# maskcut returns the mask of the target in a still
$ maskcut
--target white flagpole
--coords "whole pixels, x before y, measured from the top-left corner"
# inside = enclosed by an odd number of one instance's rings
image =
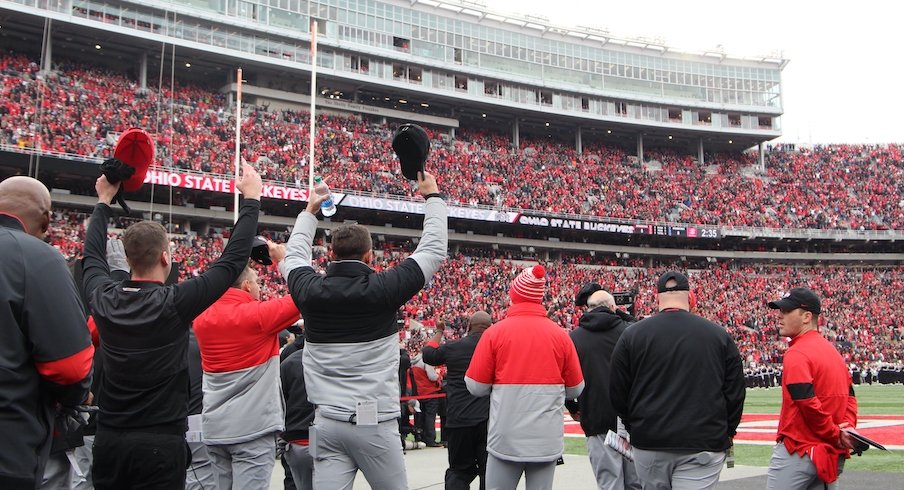
[[[240,147],[241,135],[241,128],[242,112],[241,108],[242,100],[242,69],[238,67],[237,72],[236,112],[235,139],[235,184],[237,184],[240,175],[241,159]],[[234,222],[237,222],[239,211],[239,191],[236,186],[234,189]]]
[[[312,68],[311,79],[310,106],[309,149],[309,184],[308,188],[309,196],[313,193],[314,181],[314,168],[316,124],[315,114],[316,104],[315,100],[317,87],[317,54],[316,39],[318,26],[318,22],[314,20],[311,27],[311,64]]]

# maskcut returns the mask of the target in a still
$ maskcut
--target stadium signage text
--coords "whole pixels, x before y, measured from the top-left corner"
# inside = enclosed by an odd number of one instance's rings
[[[633,225],[598,221],[590,221],[582,220],[522,215],[517,218],[517,223],[522,225],[542,227],[572,229],[579,230],[612,233],[631,234],[635,233],[635,228]]]
[[[169,172],[157,170],[149,170],[145,179],[145,184],[151,184],[224,193],[230,193],[234,192],[232,180],[222,178],[174,172]],[[268,184],[264,184],[262,195],[267,198],[294,201],[307,201],[307,189],[302,189]],[[334,199],[341,200],[342,194],[334,193]]]

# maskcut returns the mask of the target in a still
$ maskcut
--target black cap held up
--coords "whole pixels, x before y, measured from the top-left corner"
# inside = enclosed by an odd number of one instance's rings
[[[799,308],[810,312],[816,315],[821,314],[821,302],[817,295],[811,290],[807,288],[794,288],[785,296],[778,300],[769,302],[768,306],[773,309],[779,309],[785,311],[790,311]]]
[[[657,283],[657,292],[662,293],[676,291],[688,291],[690,290],[688,278],[682,273],[674,271],[670,271],[661,275]],[[666,284],[673,279],[677,283],[673,286],[667,288]]]
[[[424,171],[425,163],[430,152],[430,142],[426,131],[421,127],[415,124],[407,123],[400,126],[393,137],[392,146],[400,162],[402,174],[409,180],[417,180],[417,173]]]
[[[580,289],[575,297],[575,306],[587,306],[589,297],[594,293],[603,289],[601,285],[592,281],[591,283],[586,284]]]
[[[266,239],[259,236],[253,239],[250,257],[254,261],[263,265],[272,265],[272,260],[269,255],[269,251]]]

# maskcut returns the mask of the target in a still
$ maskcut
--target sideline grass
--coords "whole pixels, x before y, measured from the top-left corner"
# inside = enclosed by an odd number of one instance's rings
[[[873,415],[904,415],[904,385],[874,385],[855,386],[858,402],[860,416]],[[886,452],[870,449],[861,456],[854,456],[845,463],[845,470],[852,471],[885,472],[904,473],[904,451],[890,451]],[[769,390],[760,389],[748,390],[744,409],[745,413],[757,413],[778,414],[781,402],[781,391],[777,387]],[[770,461],[773,445],[739,445],[735,447],[736,464],[741,465],[767,467]],[[585,438],[565,437],[565,453],[570,454],[587,455]]]

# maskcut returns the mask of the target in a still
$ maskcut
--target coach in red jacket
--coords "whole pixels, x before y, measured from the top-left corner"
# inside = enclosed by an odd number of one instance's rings
[[[202,440],[207,445],[221,489],[268,489],[275,460],[275,435],[284,429],[285,411],[279,376],[280,367],[278,333],[299,319],[299,313],[290,295],[261,303],[257,271],[247,266],[234,284],[220,299],[196,319],[194,326],[202,358],[203,382]],[[277,262],[285,256],[284,247],[270,242],[270,257]]]
[[[836,348],[818,332],[818,317],[821,312],[821,302],[814,292],[806,288],[794,288],[784,298],[768,303],[769,308],[781,310],[779,335],[791,338],[790,345],[784,356],[782,383],[782,404],[779,418],[778,443],[774,448],[767,476],[767,489],[805,489],[814,487],[837,488],[836,481],[851,446],[850,437],[842,428],[857,426],[857,403],[848,369]]]
[[[525,270],[516,277],[509,292],[512,303],[504,319],[485,331],[478,343],[465,378],[468,389],[475,396],[491,396],[487,449],[486,488],[514,489],[524,473],[531,489],[552,488],[556,460],[562,455],[564,448],[564,425],[563,410],[565,398],[574,398],[581,394],[584,384],[582,373],[575,347],[565,329],[548,319],[546,310],[541,304],[545,291],[545,269],[539,265]]]

